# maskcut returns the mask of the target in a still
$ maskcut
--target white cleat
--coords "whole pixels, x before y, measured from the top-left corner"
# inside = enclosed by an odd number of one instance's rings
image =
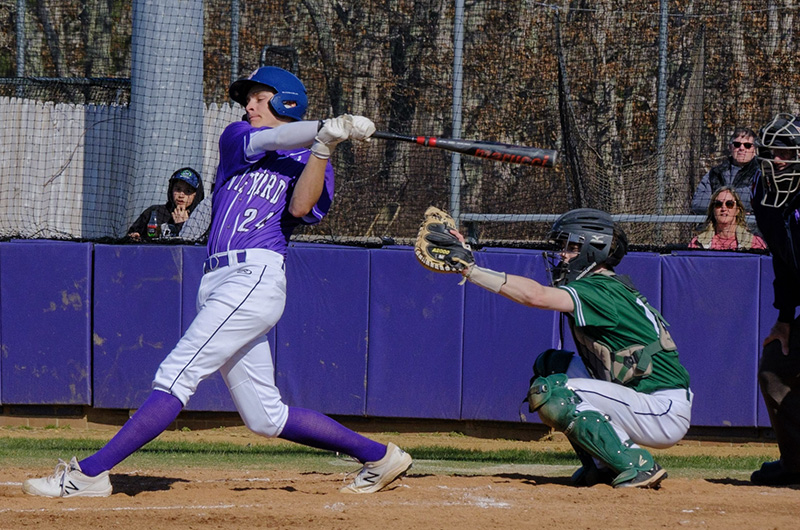
[[[384,457],[378,461],[365,463],[353,482],[341,488],[339,492],[359,494],[378,492],[406,473],[412,467],[412,457],[393,443],[389,443]]]
[[[108,470],[95,477],[90,477],[83,474],[75,456],[68,464],[60,458],[53,474],[47,477],[27,480],[23,483],[23,491],[27,494],[54,498],[65,497],[106,497],[111,495],[112,491]]]

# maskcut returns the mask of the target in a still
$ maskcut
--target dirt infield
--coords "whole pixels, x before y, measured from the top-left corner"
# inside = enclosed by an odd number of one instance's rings
[[[50,470],[38,468],[2,467],[0,471],[0,528],[57,528],[238,529],[263,528],[341,529],[470,529],[474,528],[617,529],[684,528],[725,529],[794,529],[800,527],[800,487],[770,488],[751,486],[746,475],[732,476],[711,470],[696,477],[679,474],[666,480],[660,490],[615,490],[609,487],[573,488],[568,479],[574,468],[562,466],[502,465],[463,470],[442,467],[442,463],[417,461],[409,474],[388,491],[358,497],[337,492],[356,465],[333,456],[325,469],[312,471],[279,469],[248,470],[171,467],[164,469],[137,469],[124,462],[112,473],[113,496],[101,499],[46,499],[23,495],[20,484],[25,478],[44,475]],[[522,448],[542,450],[566,450],[565,440],[525,442],[430,434],[369,435],[383,442],[391,440],[405,447],[440,445],[479,449]],[[663,453],[731,455],[774,454],[776,449],[768,444],[741,444],[685,442]],[[239,443],[271,443],[237,428],[210,432],[166,432],[162,437],[185,440],[198,438]],[[22,436],[53,436],[42,429],[18,433]],[[110,433],[92,433],[100,439]]]

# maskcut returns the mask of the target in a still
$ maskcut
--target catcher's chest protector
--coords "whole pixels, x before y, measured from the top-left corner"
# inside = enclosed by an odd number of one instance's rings
[[[652,357],[662,351],[675,351],[677,348],[660,313],[647,302],[646,298],[627,282],[621,279],[609,271],[603,271],[599,273],[614,279],[622,284],[640,300],[656,318],[659,330],[659,335],[658,339],[647,345],[635,344],[613,351],[599,339],[590,336],[579,327],[575,325],[574,318],[568,318],[578,352],[592,374],[599,379],[624,385],[628,385],[647,377],[652,373]]]

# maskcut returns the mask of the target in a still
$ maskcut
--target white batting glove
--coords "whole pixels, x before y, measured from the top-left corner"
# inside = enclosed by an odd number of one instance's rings
[[[353,126],[352,130],[350,134],[350,138],[356,140],[360,140],[368,142],[371,141],[371,136],[376,132],[376,128],[373,121],[363,116],[356,116],[352,116]]]
[[[319,158],[324,159],[328,159],[336,145],[349,138],[353,127],[353,120],[351,115],[345,114],[337,117],[325,120],[321,128],[315,137],[315,140],[311,147],[312,153]]]

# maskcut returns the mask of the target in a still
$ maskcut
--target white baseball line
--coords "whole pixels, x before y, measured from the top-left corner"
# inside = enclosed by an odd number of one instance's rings
[[[259,508],[267,506],[263,504],[251,504],[245,505],[229,504],[223,505],[187,505],[165,506],[116,507],[102,508],[83,508],[79,507],[73,508],[68,508],[62,507],[56,510],[44,508],[24,509],[0,509],[0,513],[36,513],[60,511],[61,512],[112,512],[135,511],[170,510],[200,509],[213,510],[223,510],[235,508]]]

